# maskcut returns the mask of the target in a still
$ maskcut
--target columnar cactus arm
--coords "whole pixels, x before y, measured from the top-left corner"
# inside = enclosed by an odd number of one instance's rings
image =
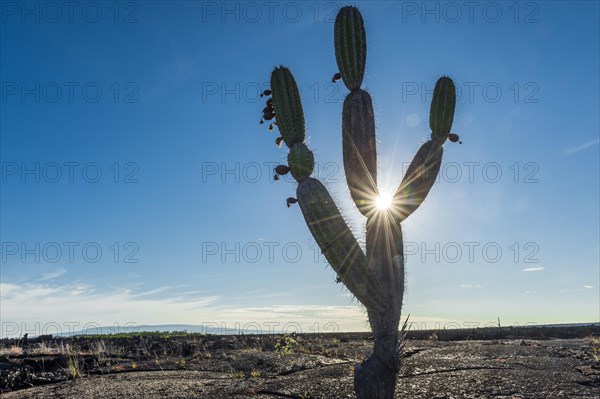
[[[373,206],[377,193],[377,167],[375,123],[371,96],[360,88],[364,74],[366,62],[366,37],[363,19],[357,8],[350,6],[342,7],[335,21],[334,38],[336,60],[343,82],[350,91],[343,104],[342,128],[344,168],[349,189],[356,206],[363,215],[368,216],[373,210]]]
[[[436,82],[430,110],[430,117],[431,139],[422,145],[415,156],[393,198],[394,207],[401,220],[405,219],[411,214],[422,204],[436,180],[440,169],[443,152],[442,144],[446,141],[450,133],[454,117],[456,100],[456,91],[453,81],[448,77],[443,76]]]
[[[432,140],[429,140],[421,146],[408,168],[406,173],[393,198],[393,208],[400,221],[404,220],[414,212],[423,202],[437,179],[438,173],[440,169],[443,152],[443,147]]]
[[[449,134],[450,134],[455,112],[456,98],[456,89],[453,80],[446,76],[442,76],[436,83],[432,100],[430,112],[430,127],[432,131],[431,138],[439,143],[440,145],[444,143]]]
[[[297,190],[297,199],[306,222],[313,236],[330,265],[336,272],[343,283],[366,308],[373,311],[380,311],[386,307],[385,299],[382,295],[376,280],[368,270],[366,257],[343,218],[329,193],[323,184],[316,179],[310,177],[300,181]]]
[[[346,6],[341,8],[336,18],[334,26],[334,37],[336,61],[341,74],[342,79],[347,88],[352,91],[360,88],[364,75],[366,60],[366,33],[362,16],[356,7]]]
[[[271,87],[273,99],[273,106],[278,127],[282,137],[287,146],[291,149],[295,144],[304,142],[305,136],[305,127],[304,116],[298,88],[294,78],[288,68],[282,66],[275,68],[271,75]]]
[[[343,159],[346,178],[351,195],[359,211],[366,216],[372,213],[377,192],[377,166],[376,143],[374,115],[370,94],[360,89],[348,93],[343,105],[342,126],[342,137]]]

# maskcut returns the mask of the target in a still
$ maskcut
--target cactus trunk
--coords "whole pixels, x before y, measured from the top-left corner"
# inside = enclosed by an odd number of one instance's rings
[[[399,320],[393,320],[386,316],[369,312],[369,319],[374,335],[374,340],[373,353],[363,362],[355,367],[354,378],[354,387],[357,399],[393,399],[400,365],[398,350],[398,326]]]
[[[404,262],[402,233],[400,223],[396,216],[391,213],[375,213],[367,220],[367,253],[369,268],[379,279],[379,287],[384,292],[387,307],[383,312],[368,309],[368,316],[374,338],[373,353],[369,358],[355,367],[354,380],[354,387],[358,399],[390,399],[394,397],[397,375],[400,368],[400,361],[398,347],[398,329],[401,313],[404,289]]]

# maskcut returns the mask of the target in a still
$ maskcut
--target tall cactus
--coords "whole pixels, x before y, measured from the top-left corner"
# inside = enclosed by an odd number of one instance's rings
[[[290,148],[287,166],[281,165],[274,169],[278,175],[290,172],[298,183],[297,198],[288,198],[288,205],[298,202],[308,228],[339,279],[366,308],[374,338],[373,355],[355,367],[354,386],[358,399],[393,398],[399,366],[398,333],[405,282],[403,246],[401,223],[421,205],[434,183],[440,168],[443,152],[442,145],[449,136],[452,142],[459,138],[450,132],[454,116],[456,97],[454,84],[449,77],[441,77],[435,85],[430,114],[431,139],[420,147],[394,195],[390,208],[383,211],[375,206],[378,194],[377,183],[377,161],[374,114],[370,94],[360,88],[366,66],[366,36],[362,17],[357,8],[348,5],[340,10],[335,22],[334,35],[336,59],[342,80],[350,91],[343,104],[342,121],[342,143],[345,174],[352,198],[358,209],[366,218],[366,255],[362,250],[342,216],[329,192],[320,181],[311,177],[314,166],[314,155],[305,144],[304,117],[297,85],[290,71],[284,67],[275,68],[271,76],[271,90],[264,93],[273,97],[268,102],[263,115],[265,119],[275,119],[281,135],[276,141],[279,145],[282,141]]]

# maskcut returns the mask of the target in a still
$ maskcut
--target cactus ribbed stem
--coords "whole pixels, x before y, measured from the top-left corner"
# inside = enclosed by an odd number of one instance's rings
[[[303,143],[305,138],[305,129],[304,116],[298,88],[294,78],[288,68],[284,67],[276,67],[272,73],[271,78],[271,86],[273,102],[273,106],[278,127],[285,143],[290,148],[299,143]]]
[[[314,155],[304,143],[298,143],[292,147],[288,155],[288,163],[292,175],[298,182],[310,176],[314,168]]]
[[[366,232],[367,264],[369,269],[375,276],[379,278],[378,284],[386,294],[387,311],[400,310],[402,302],[402,293],[404,289],[404,263],[403,240],[400,220],[395,212],[376,212],[367,219]]]
[[[420,147],[408,168],[406,173],[393,198],[393,207],[401,221],[405,219],[409,216],[422,204],[435,182],[439,172],[443,153],[443,149],[439,143],[432,140],[429,140]]]
[[[368,270],[366,257],[343,218],[334,201],[325,187],[319,180],[309,177],[300,182],[297,189],[297,199],[308,227],[324,255],[331,266],[345,285],[367,309],[381,310],[385,305],[376,291],[377,284]]]
[[[431,138],[442,145],[450,133],[454,117],[456,101],[456,91],[452,79],[444,76],[437,80],[435,87],[430,110],[430,127],[432,131]]]
[[[336,61],[344,83],[349,90],[355,90],[360,88],[364,75],[366,60],[366,53],[367,49],[366,40],[366,34],[363,19],[360,13],[356,7],[347,6],[340,9],[335,21],[334,30],[334,37]]]
[[[342,141],[344,168],[349,189],[354,202],[361,213],[366,216],[373,212],[375,200],[377,193],[377,165],[375,128],[373,108],[370,95],[364,91],[359,89],[349,93],[344,102],[342,120]]]

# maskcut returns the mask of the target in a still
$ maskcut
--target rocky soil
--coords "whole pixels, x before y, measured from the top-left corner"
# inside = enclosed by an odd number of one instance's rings
[[[193,336],[178,338],[107,338],[95,340],[88,338],[69,339],[69,352],[41,355],[33,348],[26,348],[23,354],[0,357],[0,386],[2,399],[31,398],[256,398],[354,398],[352,368],[355,363],[369,354],[372,343],[365,334],[323,334],[296,336]],[[405,357],[397,385],[396,398],[523,398],[600,398],[600,366],[590,338],[509,338],[480,340],[476,339],[443,341],[439,339],[409,339],[405,349]]]

